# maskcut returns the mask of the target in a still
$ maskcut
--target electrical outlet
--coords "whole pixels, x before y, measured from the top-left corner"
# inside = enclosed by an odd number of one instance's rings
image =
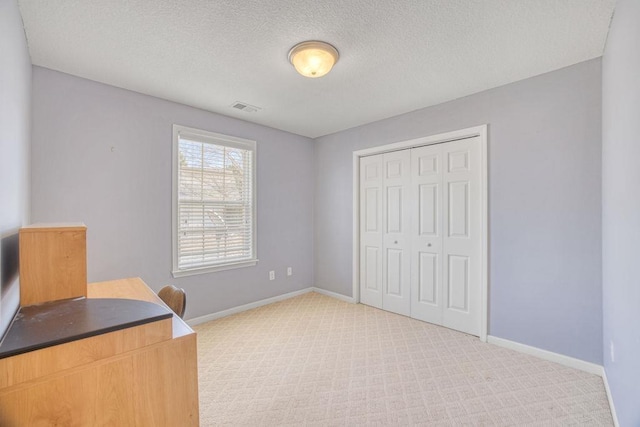
[[[612,341],[610,341],[610,356],[611,362],[615,362],[615,350],[614,345]]]
[[[270,271],[269,274],[269,280],[275,280],[275,271]]]
[[[287,270],[287,276],[292,276],[292,267],[288,267]]]

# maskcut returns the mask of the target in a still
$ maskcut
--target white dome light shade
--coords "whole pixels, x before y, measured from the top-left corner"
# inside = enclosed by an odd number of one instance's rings
[[[294,46],[289,53],[289,60],[298,72],[305,77],[316,78],[321,77],[327,74],[338,60],[339,54],[335,47],[327,43],[319,41],[305,41]]]

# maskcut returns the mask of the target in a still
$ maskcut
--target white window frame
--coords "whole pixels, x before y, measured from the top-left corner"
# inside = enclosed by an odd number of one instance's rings
[[[256,162],[257,154],[255,141],[211,132],[174,124],[173,128],[172,179],[172,254],[173,261],[172,274],[174,278],[238,268],[253,266],[258,262],[257,255],[257,220],[256,173],[257,167]],[[179,162],[179,144],[180,134],[196,141],[252,151],[253,155],[251,176],[252,182],[252,255],[250,260],[232,261],[209,266],[184,269],[178,268],[178,184]]]

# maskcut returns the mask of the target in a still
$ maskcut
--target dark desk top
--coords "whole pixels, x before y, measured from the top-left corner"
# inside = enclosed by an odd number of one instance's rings
[[[145,301],[114,298],[79,298],[52,302],[20,308],[0,345],[0,359],[47,347],[61,344],[110,332],[173,317],[170,311],[160,305]]]

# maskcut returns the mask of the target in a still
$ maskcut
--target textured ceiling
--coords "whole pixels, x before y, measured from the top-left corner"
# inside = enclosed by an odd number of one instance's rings
[[[584,61],[602,55],[615,0],[271,0],[19,0],[33,64],[310,137],[316,137],[432,105]],[[297,43],[309,39],[323,40],[336,46],[341,56],[333,71],[321,79],[308,79],[297,74],[287,59],[288,50]],[[230,107],[237,100],[263,108],[259,112],[245,113]]]

